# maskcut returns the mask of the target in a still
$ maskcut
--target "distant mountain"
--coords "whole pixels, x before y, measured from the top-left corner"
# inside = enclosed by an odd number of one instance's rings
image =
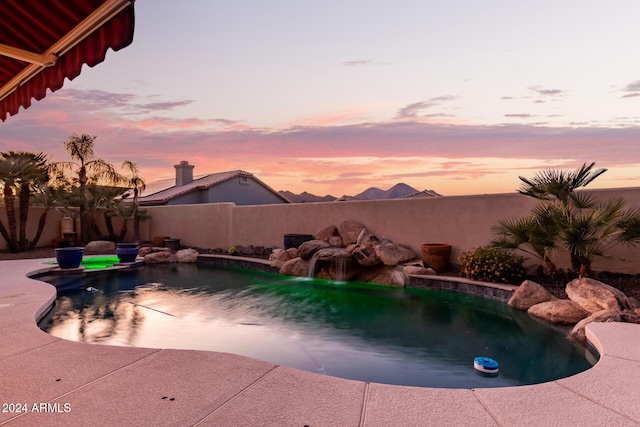
[[[289,200],[295,203],[302,203],[325,202],[331,202],[336,200],[336,197],[329,195],[321,196],[317,196],[306,191],[302,193],[298,194],[293,193],[289,191],[280,191],[278,192]]]
[[[356,199],[373,200],[402,198],[416,193],[418,192],[418,190],[406,184],[402,183],[398,183],[392,187],[387,190],[382,190],[378,188],[374,187],[369,188],[361,193],[360,193],[352,197]]]
[[[298,194],[293,193],[289,191],[280,191],[279,193],[288,199],[295,203],[328,202],[337,200],[341,201],[358,200],[375,200],[390,199],[405,198],[413,196],[417,197],[434,196],[441,196],[432,190],[426,190],[421,192],[406,184],[402,183],[398,183],[387,190],[382,190],[375,187],[371,187],[360,193],[354,196],[344,195],[339,199],[330,195],[322,196],[318,196],[305,192]]]

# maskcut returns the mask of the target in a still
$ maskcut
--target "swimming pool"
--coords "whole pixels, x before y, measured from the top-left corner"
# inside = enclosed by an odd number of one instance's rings
[[[50,321],[42,328],[54,336],[88,343],[143,347],[212,350],[239,354],[299,369],[351,379],[392,384],[455,388],[494,387],[538,383],[572,375],[590,367],[584,349],[565,340],[566,330],[548,327],[523,312],[509,309],[505,304],[469,295],[355,283],[334,283],[322,280],[293,278],[245,270],[224,269],[203,265],[176,264],[88,274],[84,276],[46,277],[38,278],[59,285],[62,280],[67,290],[60,295]],[[489,356],[501,363],[498,376],[481,375],[473,368],[475,356]]]

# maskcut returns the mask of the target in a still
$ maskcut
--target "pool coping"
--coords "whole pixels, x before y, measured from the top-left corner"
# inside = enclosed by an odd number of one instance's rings
[[[27,277],[29,273],[43,269],[43,260],[0,261],[0,335],[4,338],[0,347],[1,402],[9,412],[0,412],[0,425],[67,425],[74,423],[97,425],[214,425],[218,426],[257,425],[299,426],[478,425],[496,426],[551,425],[640,425],[640,347],[634,344],[640,340],[640,325],[621,323],[596,323],[586,326],[587,338],[602,356],[594,367],[580,374],[543,384],[515,387],[464,389],[443,389],[397,386],[348,380],[301,371],[240,356],[214,352],[105,346],[66,341],[46,334],[37,327],[36,321],[44,315],[55,299],[55,287]],[[16,412],[16,403],[25,403],[28,412]]]

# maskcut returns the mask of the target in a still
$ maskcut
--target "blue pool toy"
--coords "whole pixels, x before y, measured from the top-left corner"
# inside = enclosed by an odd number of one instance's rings
[[[499,366],[498,362],[490,358],[486,357],[475,357],[474,360],[474,368],[479,371],[484,373],[493,374],[498,372]]]

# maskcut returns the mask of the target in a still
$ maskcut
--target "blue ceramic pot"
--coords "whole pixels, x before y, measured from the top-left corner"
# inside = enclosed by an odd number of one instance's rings
[[[297,248],[303,243],[314,239],[314,236],[310,234],[284,234],[284,245],[285,249],[293,248]]]
[[[137,243],[117,243],[116,253],[121,263],[131,263],[135,262],[138,252],[139,248]]]
[[[84,252],[84,247],[68,247],[66,248],[59,248],[55,249],[56,255],[56,259],[60,268],[63,269],[72,269],[80,267]]]

